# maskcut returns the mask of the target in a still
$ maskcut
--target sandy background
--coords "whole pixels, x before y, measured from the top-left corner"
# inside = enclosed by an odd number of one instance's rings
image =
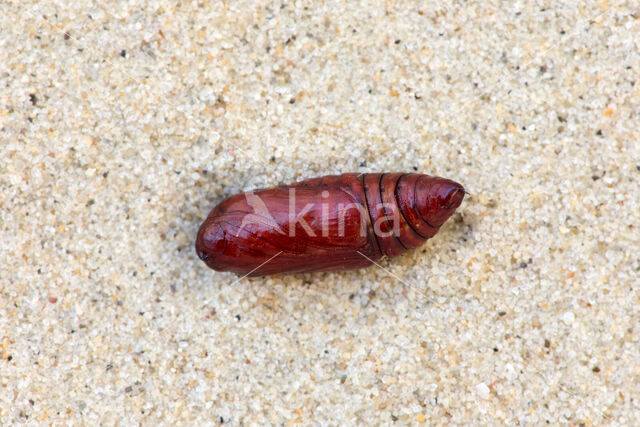
[[[106,4],[81,1],[1,1],[0,10],[0,423],[42,424],[253,424],[468,423],[626,425],[640,424],[640,5],[636,2],[589,1],[578,7],[543,2],[432,2],[310,3],[129,1]],[[331,173],[415,170],[460,181],[473,195],[425,247],[375,267],[355,272],[252,279],[211,271],[194,255],[193,242],[200,222],[214,205],[232,193]]]

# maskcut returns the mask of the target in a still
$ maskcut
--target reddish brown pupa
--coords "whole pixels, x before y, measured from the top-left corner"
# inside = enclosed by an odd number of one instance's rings
[[[257,276],[360,268],[368,266],[385,255],[392,257],[419,246],[436,234],[440,226],[453,214],[464,198],[465,190],[460,184],[447,179],[412,173],[384,173],[362,174],[349,173],[305,180],[292,185],[237,194],[224,200],[212,210],[200,228],[195,245],[197,254],[210,268],[220,271],[231,271],[240,275]]]

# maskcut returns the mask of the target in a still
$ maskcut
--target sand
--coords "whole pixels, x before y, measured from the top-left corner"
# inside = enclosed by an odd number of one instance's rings
[[[138,1],[103,4],[72,0],[34,2],[2,1],[0,9],[0,423],[109,425],[400,424],[541,424],[638,425],[640,421],[640,10],[637,2],[585,2],[581,5],[532,2],[329,2],[200,2]],[[230,194],[332,173],[414,171],[456,179],[471,193],[454,217],[422,248],[361,271],[247,279],[208,270],[192,250],[196,231],[212,207]]]

